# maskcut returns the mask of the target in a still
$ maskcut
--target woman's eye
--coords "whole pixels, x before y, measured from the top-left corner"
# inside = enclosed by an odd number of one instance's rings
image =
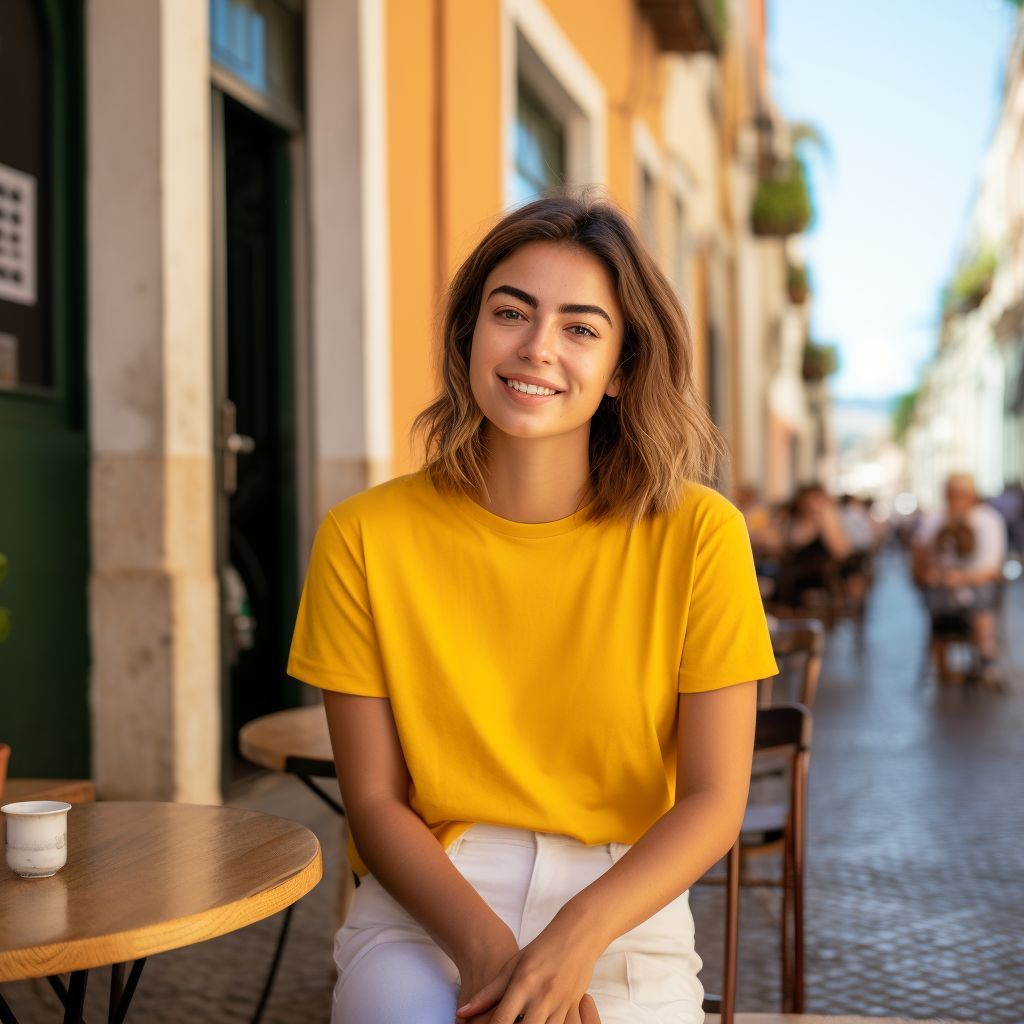
[[[502,309],[497,311],[496,315],[501,318],[513,321],[523,319],[522,315],[518,310],[512,309]]]
[[[572,325],[569,329],[571,333],[575,333],[579,337],[587,337],[596,338],[597,334],[590,328],[584,325]]]

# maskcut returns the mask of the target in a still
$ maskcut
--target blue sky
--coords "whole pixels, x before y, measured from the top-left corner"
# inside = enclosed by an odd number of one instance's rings
[[[833,391],[842,398],[887,396],[914,387],[918,368],[935,349],[939,291],[953,271],[985,152],[997,121],[1003,68],[1013,29],[1016,8],[1006,0],[769,0],[769,59],[773,96],[787,120],[812,122],[826,138],[831,152],[827,158],[808,152],[817,220],[803,240],[813,286],[812,334],[815,339],[839,344],[841,366]]]

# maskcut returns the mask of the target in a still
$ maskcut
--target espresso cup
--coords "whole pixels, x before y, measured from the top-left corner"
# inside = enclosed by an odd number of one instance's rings
[[[67,859],[67,815],[72,805],[59,801],[26,801],[4,805],[0,809],[6,820],[6,861],[11,870],[25,878],[50,877],[63,867]]]

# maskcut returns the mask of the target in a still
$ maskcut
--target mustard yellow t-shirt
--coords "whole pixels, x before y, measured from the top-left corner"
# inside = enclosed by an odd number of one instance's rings
[[[324,689],[389,699],[411,779],[410,803],[444,846],[475,822],[570,835],[588,844],[636,841],[674,802],[677,693],[711,690],[777,673],[743,517],[725,498],[709,488],[687,483],[678,509],[631,528],[621,521],[591,523],[580,513],[552,523],[522,524],[498,517],[467,497],[441,494],[422,471],[375,487],[338,504],[324,519],[315,539],[292,643],[288,674]]]

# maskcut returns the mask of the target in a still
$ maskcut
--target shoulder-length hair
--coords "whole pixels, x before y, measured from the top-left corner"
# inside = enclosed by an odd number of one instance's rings
[[[586,250],[601,259],[611,273],[626,322],[619,368],[621,383],[617,398],[604,396],[591,421],[589,517],[595,520],[616,517],[636,523],[677,506],[684,481],[713,482],[726,448],[694,383],[692,341],[688,321],[674,290],[645,247],[622,210],[589,190],[552,192],[507,214],[477,245],[454,276],[446,293],[442,323],[441,392],[417,417],[413,428],[425,435],[426,469],[437,489],[479,497],[485,494],[485,419],[472,394],[469,374],[470,352],[485,280],[496,266],[525,244],[538,241],[555,242]]]

